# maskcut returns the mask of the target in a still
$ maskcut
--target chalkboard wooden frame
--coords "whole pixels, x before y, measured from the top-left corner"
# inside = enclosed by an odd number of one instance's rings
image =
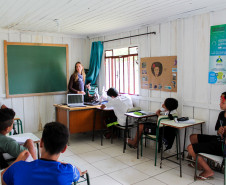
[[[10,94],[10,89],[8,88],[12,88],[9,85],[9,76],[12,74],[9,74],[8,69],[8,57],[7,48],[9,45],[28,46],[37,46],[54,47],[65,47],[66,51],[66,72],[67,86],[69,79],[69,71],[68,66],[69,68],[68,59],[68,44],[50,44],[44,43],[46,44],[38,43],[29,43],[11,42],[7,42],[5,39],[4,42],[4,59],[5,77],[5,84],[6,94],[6,98],[19,97],[35,96],[48,95],[65,94],[67,93],[67,89],[66,91],[45,92],[36,93],[20,94]]]

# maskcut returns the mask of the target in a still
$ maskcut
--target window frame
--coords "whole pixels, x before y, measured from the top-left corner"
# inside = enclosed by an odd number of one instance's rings
[[[136,83],[135,76],[135,62],[137,62],[138,58],[138,52],[134,54],[130,54],[130,48],[139,47],[137,46],[131,46],[126,48],[128,48],[128,54],[126,55],[114,56],[114,49],[108,49],[104,51],[105,53],[104,52],[105,76],[105,84],[107,87],[107,79],[106,77],[109,73],[108,80],[108,86],[111,87],[115,87],[119,92],[121,94],[138,95],[139,93],[139,84],[136,86],[135,81]],[[125,59],[127,59],[127,63],[128,77],[130,76],[131,72],[130,66],[132,61],[133,62],[132,66],[133,80],[132,78],[133,84],[133,88],[132,92],[130,87],[131,81],[131,79],[129,78],[127,80],[128,87],[126,90],[125,83]],[[122,90],[120,82],[120,79],[118,80],[118,87],[120,88],[116,88],[117,84],[117,75],[120,78],[121,70],[120,60],[122,60],[123,64],[122,63],[123,69],[123,90]],[[112,56],[106,56],[107,51],[111,51],[112,52]],[[118,74],[116,72],[116,64],[118,58]],[[107,70],[107,63],[108,61],[110,65],[108,65],[108,72],[108,74],[106,70]],[[133,57],[133,60],[131,61],[131,57]],[[138,65],[138,69],[139,69],[139,63]],[[138,75],[139,75],[139,71],[138,70]],[[138,84],[139,82],[139,80],[138,79]],[[137,59],[134,58],[137,57]]]

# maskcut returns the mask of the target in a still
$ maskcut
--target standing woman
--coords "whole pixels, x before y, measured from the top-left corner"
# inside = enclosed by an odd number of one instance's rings
[[[77,62],[75,65],[75,70],[73,74],[71,75],[70,80],[68,86],[69,93],[80,94],[81,94],[85,95],[85,91],[84,90],[85,86],[84,83],[85,85],[85,80],[86,76],[85,73],[84,68],[81,63],[82,62]],[[90,84],[88,84],[87,86],[86,84],[86,88],[90,89]]]

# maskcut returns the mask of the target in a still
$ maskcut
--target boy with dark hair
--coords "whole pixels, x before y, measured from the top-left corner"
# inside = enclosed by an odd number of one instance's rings
[[[133,106],[132,101],[130,97],[121,95],[121,96],[118,95],[118,91],[114,88],[109,88],[107,92],[107,94],[110,98],[110,100],[105,105],[103,104],[101,105],[101,109],[108,108],[112,107],[117,118],[117,120],[113,120],[111,121],[115,123],[113,124],[120,124],[121,126],[125,126],[126,124],[126,116],[124,114],[129,110],[127,109],[133,108]]]
[[[7,153],[14,157],[18,157],[18,156],[22,151],[27,150],[29,151],[33,159],[36,159],[36,153],[34,145],[32,140],[31,139],[25,140],[27,141],[23,144],[25,145],[20,145],[17,141],[10,137],[7,137],[6,134],[7,134],[13,129],[13,125],[15,113],[12,109],[6,108],[2,109],[0,109],[0,152],[5,153]]]
[[[215,130],[217,131],[218,136],[214,135],[196,134],[192,134],[190,137],[191,144],[187,147],[188,151],[188,152],[194,159],[195,161],[198,152],[199,153],[205,153],[214,155],[223,156],[223,139],[226,135],[226,92],[221,93],[220,102],[220,107],[222,111],[219,114],[218,119],[215,126]],[[203,180],[207,180],[213,178],[214,173],[213,171],[202,157],[198,157],[198,167],[203,170],[203,172],[199,174],[198,179]],[[189,166],[193,166],[192,162]]]
[[[41,153],[41,158],[37,160],[30,162],[25,162],[27,155],[27,151],[22,152],[14,163],[7,169],[2,172],[2,181],[3,185],[7,184],[8,185],[14,184],[23,185],[53,185],[51,184],[58,185],[71,185],[73,181],[78,181],[81,175],[84,175],[87,171],[82,172],[77,168],[69,164],[62,163],[57,161],[60,156],[60,154],[66,151],[69,134],[67,127],[60,123],[56,122],[52,122],[45,125],[40,143]]]
[[[107,95],[110,97],[115,97],[115,99],[118,95],[118,91],[114,88],[109,88],[107,92]]]
[[[167,115],[170,120],[172,120],[174,119],[173,114],[177,114],[176,108],[177,110],[178,106],[178,102],[176,99],[172,98],[166,98],[161,108],[156,111],[156,114],[158,117],[162,115]],[[156,134],[156,130],[157,124],[143,123],[145,124],[139,124],[139,133],[136,133],[135,138],[133,139],[128,139],[127,144],[132,148],[137,148],[137,145],[141,137],[142,133],[154,135]],[[176,128],[170,127],[165,127],[164,130],[165,132],[164,137],[163,139],[166,146],[166,150],[171,149],[176,135]],[[158,150],[160,153],[160,149],[162,145],[162,137],[161,139],[162,133],[162,128],[160,128],[159,131],[159,145]],[[151,129],[151,133],[150,131]]]

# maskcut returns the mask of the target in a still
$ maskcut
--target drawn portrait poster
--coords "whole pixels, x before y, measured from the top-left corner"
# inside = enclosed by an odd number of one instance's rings
[[[148,89],[165,91],[170,92],[177,92],[177,57],[175,56],[168,56],[164,57],[151,57],[141,58],[140,69],[141,88],[144,89]]]
[[[209,73],[208,82],[211,84],[226,84],[226,24],[223,25],[211,26],[210,39],[210,47],[209,66]]]

